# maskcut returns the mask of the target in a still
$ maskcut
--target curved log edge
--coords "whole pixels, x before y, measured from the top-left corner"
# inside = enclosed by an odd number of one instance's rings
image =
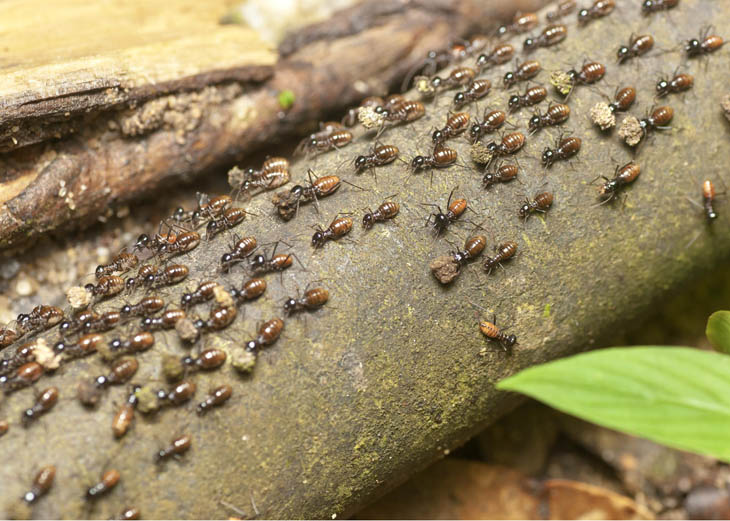
[[[339,20],[361,20],[358,24],[325,39],[318,26],[298,32],[285,42],[288,56],[277,64],[272,78],[271,59],[263,52],[239,55],[235,67],[223,59],[216,70],[202,58],[198,73],[173,81],[163,75],[147,84],[112,69],[109,79],[82,81],[69,92],[30,104],[26,92],[0,101],[4,110],[0,125],[0,151],[24,146],[0,157],[0,248],[22,248],[34,237],[66,225],[89,224],[113,207],[139,198],[179,180],[239,161],[257,147],[301,130],[301,125],[360,101],[364,96],[383,93],[431,49],[443,46],[444,42],[472,34],[504,13],[485,2],[455,0],[412,3],[398,1],[367,3],[341,12],[330,25],[336,26]],[[210,57],[207,47],[226,47],[233,55],[243,44],[255,45],[251,31],[229,26],[213,30],[206,47],[200,43],[196,56]],[[296,99],[290,110],[284,111],[277,100],[280,91],[292,90]],[[172,52],[172,64],[149,69],[176,70],[178,57],[192,42],[182,38],[180,53]],[[133,58],[154,59],[155,46],[146,53],[133,49]],[[230,45],[222,46],[223,38],[234,40]]]
[[[139,413],[129,434],[115,442],[110,427],[112,416],[125,398],[126,389],[112,388],[95,412],[84,410],[75,398],[77,383],[107,371],[97,356],[77,361],[42,379],[35,387],[58,386],[62,396],[54,410],[25,431],[16,421],[33,401],[32,388],[2,398],[1,411],[13,424],[0,442],[4,454],[14,454],[0,469],[4,503],[14,509],[40,466],[54,463],[58,468],[54,489],[32,508],[34,517],[110,517],[129,504],[139,507],[144,517],[225,517],[232,513],[225,504],[234,505],[249,518],[330,518],[346,516],[463,442],[497,417],[517,399],[494,391],[494,382],[528,366],[578,351],[609,337],[625,321],[639,316],[680,283],[730,257],[730,215],[725,204],[718,205],[720,217],[710,225],[686,197],[699,200],[699,182],[706,176],[725,182],[719,171],[726,159],[728,126],[719,105],[729,60],[726,50],[684,65],[696,77],[693,91],[665,100],[676,109],[671,130],[654,134],[635,154],[620,144],[616,133],[600,134],[587,119],[588,109],[619,85],[635,85],[639,96],[632,113],[641,116],[653,103],[654,83],[682,61],[679,42],[698,33],[703,21],[730,27],[730,10],[720,3],[683,0],[675,11],[641,19],[636,2],[620,1],[614,14],[581,28],[567,19],[569,35],[559,46],[534,52],[546,71],[536,81],[546,81],[550,71],[580,64],[586,55],[607,65],[607,76],[595,87],[580,87],[570,96],[571,117],[562,128],[583,137],[583,148],[571,164],[561,163],[546,171],[539,166],[543,148],[556,140],[562,129],[548,129],[530,137],[518,156],[521,181],[482,189],[480,172],[459,165],[430,173],[412,174],[398,160],[372,174],[353,175],[349,161],[370,149],[373,141],[360,135],[351,146],[292,165],[293,182],[303,182],[310,167],[320,174],[335,174],[368,190],[345,185],[334,195],[306,207],[288,224],[273,217],[269,193],[245,205],[252,215],[234,231],[239,235],[256,235],[261,244],[286,239],[304,266],[266,277],[270,286],[263,300],[244,308],[229,329],[207,336],[202,346],[222,345],[233,356],[262,321],[280,315],[283,300],[316,279],[330,289],[331,301],[317,313],[287,318],[282,339],[260,354],[253,376],[240,379],[230,366],[193,376],[198,386],[197,402],[214,386],[229,382],[235,390],[230,403],[202,418],[195,417],[192,404],[145,418]],[[428,261],[461,245],[471,226],[458,224],[441,239],[433,239],[422,224],[430,210],[421,203],[443,202],[457,185],[456,195],[467,198],[476,213],[468,218],[485,226],[490,248],[501,240],[517,240],[520,256],[488,277],[475,262],[450,287],[440,287],[428,270]],[[392,194],[402,203],[400,216],[367,232],[356,228],[348,238],[314,251],[309,244],[313,224],[327,225],[338,212],[353,212],[357,218]],[[225,276],[215,272],[221,255],[231,247],[232,234],[223,234],[175,260],[191,267],[188,281],[160,292],[173,305],[200,281],[213,278],[238,287],[246,277],[240,268]],[[426,116],[411,124],[386,130],[380,141],[400,147],[404,161],[429,150],[431,130],[442,125],[452,100],[452,92],[427,105]],[[643,166],[642,174],[615,203],[597,207],[596,175],[609,175],[632,157]],[[185,354],[174,333],[158,334],[155,348],[139,355],[140,369],[133,381],[165,388],[159,364],[163,353]],[[615,49],[639,28],[655,36],[657,50],[621,66],[614,63]],[[477,318],[494,312],[520,341],[510,352],[486,341],[479,331]],[[546,181],[556,200],[549,212],[523,223],[516,214],[525,197],[540,191]],[[155,467],[154,452],[184,431],[193,436],[193,448],[182,460]],[[93,505],[82,499],[83,491],[111,467],[121,471],[121,485]],[[510,92],[496,88],[511,62],[488,72],[495,85],[486,101],[466,107],[475,118],[488,106],[504,108]],[[458,138],[449,142],[468,166],[469,145]],[[142,292],[99,305],[99,310],[117,309],[125,299],[137,301]],[[524,109],[509,119],[524,130],[531,113]],[[44,335],[55,342],[56,331]]]

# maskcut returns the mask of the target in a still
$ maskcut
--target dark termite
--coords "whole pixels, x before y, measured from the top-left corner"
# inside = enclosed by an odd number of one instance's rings
[[[636,36],[632,35],[627,46],[622,46],[618,49],[617,54],[618,62],[623,63],[628,60],[643,55],[653,48],[654,42],[654,38],[650,35],[642,35]]]
[[[432,213],[427,217],[426,226],[430,225],[437,236],[442,233],[467,210],[468,204],[466,199],[459,198],[452,201],[452,197],[455,190],[454,188],[451,192],[447,201],[447,213],[443,212],[439,205],[435,204],[425,204],[431,206],[437,209],[438,213]],[[433,223],[430,222],[433,217]]]
[[[311,242],[312,246],[316,248],[322,247],[328,240],[336,240],[346,235],[351,231],[353,224],[352,218],[348,217],[335,217],[326,229],[317,226],[317,231],[313,234]]]
[[[498,266],[501,266],[501,263],[510,259],[517,253],[518,244],[512,241],[507,241],[495,247],[496,254],[491,257],[487,257],[484,262],[483,267],[488,274],[491,274],[492,270]]]
[[[661,79],[656,85],[656,89],[657,97],[662,97],[671,93],[678,93],[691,89],[694,82],[694,77],[689,74],[681,73],[675,75],[671,80]]]
[[[489,92],[491,88],[491,82],[487,79],[479,79],[470,83],[466,90],[456,93],[454,97],[454,105],[456,108],[460,108],[465,105],[474,101],[476,101],[486,96]]]
[[[279,337],[284,326],[284,322],[277,317],[266,322],[260,326],[256,339],[248,341],[244,347],[249,351],[256,352],[266,346],[273,344]]]
[[[34,420],[50,411],[51,408],[57,403],[59,395],[58,387],[51,387],[42,391],[37,398],[35,403],[32,407],[25,410],[21,419],[24,427],[28,427]]]
[[[517,165],[512,163],[500,163],[499,167],[494,171],[487,171],[484,176],[482,181],[485,189],[496,183],[502,183],[510,181],[517,176],[519,169]]]
[[[616,169],[614,179],[609,179],[605,176],[601,176],[605,181],[599,189],[599,197],[607,202],[613,199],[621,188],[628,184],[633,182],[639,175],[641,171],[640,165],[630,162],[621,167],[617,166]]]
[[[551,103],[545,113],[543,115],[539,110],[530,118],[528,126],[529,130],[533,133],[545,127],[557,125],[566,121],[570,114],[570,107],[564,104],[555,104]]]
[[[507,329],[500,329],[496,324],[496,318],[494,315],[491,321],[480,321],[479,327],[481,332],[491,341],[499,342],[506,351],[513,347],[517,342],[517,337],[513,334],[508,335],[503,332]]]
[[[42,497],[47,494],[54,482],[56,471],[56,466],[50,465],[42,468],[36,475],[30,490],[24,494],[23,499],[27,504],[33,504],[39,500]]]
[[[502,64],[511,60],[514,54],[514,48],[511,44],[505,43],[497,45],[490,53],[481,54],[476,61],[476,65],[480,72],[483,72],[488,67]]]
[[[590,8],[582,9],[578,12],[578,22],[581,24],[585,24],[591,21],[608,15],[614,10],[615,6],[614,0],[595,0]]]
[[[523,95],[517,94],[511,95],[508,102],[509,112],[515,112],[521,108],[535,105],[544,100],[547,96],[547,89],[541,86],[528,87]]]
[[[455,137],[466,131],[470,121],[470,114],[463,112],[459,113],[449,114],[445,125],[443,128],[435,130],[432,135],[432,140],[435,145],[439,145],[444,143],[447,140]]]
[[[532,200],[526,199],[525,203],[519,208],[519,216],[526,221],[532,213],[537,212],[545,213],[551,206],[554,198],[552,193],[548,192],[543,192],[537,194]]]
[[[111,262],[105,265],[100,265],[96,267],[95,274],[96,278],[99,279],[104,276],[112,274],[116,272],[123,272],[137,267],[139,263],[139,258],[134,253],[122,252],[117,255]]]
[[[567,29],[565,25],[559,24],[551,24],[544,29],[541,34],[536,37],[530,37],[525,40],[523,46],[524,52],[530,52],[541,47],[548,47],[557,44],[564,40],[567,35]]]
[[[96,499],[105,494],[110,492],[119,482],[121,476],[118,470],[112,469],[103,473],[100,481],[88,489],[85,496],[87,500],[91,500]]]
[[[517,64],[515,71],[510,71],[506,73],[503,80],[503,84],[505,88],[509,88],[519,82],[528,80],[536,76],[542,69],[541,64],[537,61],[533,60],[529,60]]]
[[[471,127],[469,131],[469,137],[472,143],[478,142],[482,136],[493,132],[502,127],[506,118],[506,114],[500,110],[494,110],[487,113],[485,109],[485,113],[482,121],[477,120]]]
[[[557,160],[566,160],[572,157],[578,153],[581,147],[582,142],[580,138],[571,136],[566,138],[559,137],[557,141],[554,149],[546,147],[542,155],[542,164],[547,168],[551,167]]]
[[[377,222],[382,222],[395,217],[399,212],[400,206],[397,202],[391,201],[385,201],[377,208],[375,212],[368,210],[363,217],[362,224],[365,229],[369,229]]]
[[[184,435],[175,439],[166,447],[158,451],[155,456],[155,460],[159,463],[173,457],[179,457],[188,451],[191,447],[192,438],[188,435]]]
[[[197,415],[203,415],[213,408],[223,405],[232,395],[232,387],[226,384],[218,387],[213,390],[206,399],[198,404],[196,408]]]
[[[317,287],[306,291],[303,296],[295,299],[290,297],[284,302],[284,310],[289,315],[299,311],[307,310],[310,311],[318,309],[328,302],[329,297],[329,293],[327,289],[321,287]]]

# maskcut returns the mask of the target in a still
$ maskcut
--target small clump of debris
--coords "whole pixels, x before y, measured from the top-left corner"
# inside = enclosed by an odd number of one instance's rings
[[[284,191],[275,194],[272,198],[272,203],[276,208],[279,216],[286,221],[290,220],[294,217],[297,208],[296,203],[296,199],[292,196],[290,191]]]
[[[33,350],[33,354],[36,362],[43,366],[46,371],[52,371],[59,368],[62,358],[60,354],[56,354],[43,337],[36,340]]]
[[[91,293],[81,286],[74,286],[69,289],[66,294],[67,300],[70,306],[76,311],[85,309],[90,304],[92,295]]]
[[[560,71],[555,71],[551,73],[550,82],[561,94],[565,96],[569,95],[572,90],[573,86],[573,82],[570,76],[566,72]]]
[[[414,79],[414,86],[417,91],[422,95],[429,98],[435,96],[436,90],[432,84],[429,77],[425,76],[416,76]]]
[[[373,107],[366,106],[358,108],[358,119],[365,129],[371,130],[370,129],[382,127],[385,122],[385,117],[382,113],[376,112]]]
[[[256,353],[246,350],[239,350],[233,355],[231,363],[233,367],[240,373],[248,374],[252,372],[256,363]]]
[[[192,319],[186,317],[179,320],[175,323],[175,329],[178,335],[181,340],[189,343],[193,343],[197,341],[200,337],[200,331],[196,328]]]
[[[170,354],[164,354],[161,361],[162,371],[163,374],[167,380],[173,382],[181,379],[184,374],[184,367],[181,358],[178,356]]]
[[[77,390],[77,396],[80,402],[85,406],[91,408],[95,407],[99,403],[102,393],[101,388],[91,381],[86,380],[79,383]]]
[[[143,386],[135,392],[135,396],[137,399],[137,408],[141,413],[146,414],[159,410],[159,401],[156,393],[150,386]]]
[[[608,104],[604,102],[598,102],[590,109],[590,117],[593,123],[599,126],[603,130],[607,130],[614,127],[616,124],[616,119]]]
[[[218,285],[213,289],[214,297],[215,301],[220,305],[227,308],[231,308],[235,307],[235,303],[232,297],[228,291],[222,286]]]
[[[635,146],[641,141],[644,136],[644,131],[639,120],[634,116],[630,115],[624,118],[619,129],[618,134],[629,146]]]
[[[478,141],[471,146],[470,151],[470,156],[473,161],[478,164],[487,164],[493,159],[493,154],[486,145]]]
[[[238,188],[246,181],[247,177],[245,171],[241,169],[237,166],[235,166],[229,170],[227,176],[229,186],[233,188]]]
[[[461,270],[460,264],[450,255],[441,255],[433,260],[430,264],[431,271],[435,278],[442,284],[448,284],[457,278]]]
[[[722,103],[721,101],[721,106],[724,112],[726,118],[730,121],[730,92],[723,97]]]

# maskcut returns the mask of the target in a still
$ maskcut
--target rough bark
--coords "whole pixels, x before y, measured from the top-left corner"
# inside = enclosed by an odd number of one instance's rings
[[[678,42],[697,34],[703,22],[729,27],[730,11],[724,3],[683,0],[674,12],[641,19],[636,2],[618,1],[616,12],[583,28],[568,18],[568,38],[560,45],[533,53],[546,70],[536,80],[545,83],[551,70],[580,65],[585,56],[606,64],[606,77],[595,87],[580,87],[570,96],[571,116],[563,128],[583,138],[583,148],[571,165],[560,163],[546,171],[539,166],[542,149],[555,141],[561,129],[548,129],[530,137],[519,155],[521,182],[495,186],[486,193],[469,160],[469,145],[461,139],[450,142],[466,166],[410,176],[406,166],[398,162],[356,177],[346,162],[370,149],[373,139],[360,135],[350,147],[292,165],[293,181],[303,181],[308,167],[323,175],[335,173],[367,190],[346,186],[314,206],[301,207],[298,217],[285,224],[274,217],[268,195],[256,197],[246,207],[254,214],[235,231],[257,236],[260,244],[282,239],[292,244],[306,271],[297,265],[281,276],[271,274],[265,299],[249,306],[229,328],[202,343],[218,342],[234,354],[262,321],[281,314],[282,299],[318,279],[331,290],[331,302],[315,314],[288,318],[282,338],[261,354],[252,377],[240,379],[229,365],[218,371],[193,375],[198,387],[197,401],[213,386],[230,382],[235,394],[226,406],[200,419],[189,406],[167,410],[150,420],[139,414],[131,431],[119,442],[110,433],[111,418],[126,391],[112,388],[96,412],[85,411],[74,398],[76,383],[106,371],[95,356],[68,365],[35,386],[58,385],[62,398],[53,411],[25,432],[16,422],[32,401],[31,389],[5,397],[1,412],[14,423],[0,442],[7,460],[0,470],[6,504],[21,496],[40,465],[55,464],[59,469],[53,489],[33,509],[35,517],[112,516],[126,505],[138,505],[144,517],[223,517],[232,514],[221,500],[252,517],[344,517],[463,442],[507,409],[516,398],[495,392],[494,383],[516,370],[596,345],[630,320],[636,319],[679,284],[729,258],[730,250],[727,204],[718,201],[719,218],[710,225],[686,197],[700,201],[699,183],[706,175],[721,185],[729,127],[720,106],[729,58],[725,50],[684,65],[696,77],[693,91],[664,101],[676,109],[671,131],[657,132],[635,153],[620,144],[616,133],[601,133],[587,120],[590,107],[617,86],[635,85],[639,97],[632,113],[641,116],[653,103],[654,83],[683,60]],[[501,240],[517,240],[521,254],[489,277],[474,262],[446,289],[433,280],[428,261],[462,243],[471,226],[457,226],[435,241],[423,226],[427,201],[442,204],[456,186],[456,194],[467,198],[476,213],[468,218],[485,226],[491,247]],[[327,225],[338,212],[361,212],[395,193],[403,208],[395,221],[366,232],[357,227],[347,238],[314,251],[308,243],[315,223]],[[230,247],[231,235],[224,234],[177,259],[192,268],[187,282],[161,292],[174,306],[182,292],[211,277],[239,286],[245,276],[240,268],[225,276],[214,272],[221,254]],[[430,130],[443,124],[452,99],[451,92],[427,106],[427,115],[417,122],[385,131],[380,140],[398,146],[405,161],[429,150]],[[641,175],[626,191],[626,200],[597,207],[596,175],[608,175],[632,157],[643,166]],[[173,333],[158,334],[156,348],[140,355],[136,382],[162,386],[159,364],[162,352],[185,353]],[[615,49],[634,31],[653,33],[657,49],[620,67],[615,62]],[[494,313],[520,340],[510,352],[488,341],[479,332],[477,316]],[[193,449],[182,460],[158,469],[151,461],[156,450],[182,431],[193,435]],[[556,201],[548,213],[523,223],[516,214],[525,197],[539,191],[546,182]],[[83,490],[112,466],[123,474],[120,486],[92,506],[82,500]],[[486,106],[505,107],[509,93],[496,88],[510,63],[487,72],[495,85],[487,100],[467,107],[475,118]],[[523,110],[509,119],[524,130],[531,111]],[[104,303],[102,310],[142,296],[138,293]]]
[[[124,42],[104,54],[78,57],[63,63],[9,70],[0,88],[0,153],[0,237],[0,248],[23,246],[32,238],[67,224],[88,224],[113,206],[134,200],[164,186],[240,160],[256,148],[372,94],[382,94],[431,49],[443,47],[448,41],[472,34],[506,13],[492,2],[464,1],[430,1],[414,3],[393,0],[365,3],[339,13],[332,21],[301,30],[281,44],[285,57],[272,69],[275,60],[252,31],[230,26],[211,27],[210,20],[195,25],[192,14],[181,29],[195,28],[194,36],[177,35],[177,40],[149,44],[140,47]],[[279,104],[278,94],[285,89],[295,92],[295,104],[285,112]],[[179,14],[172,7],[166,19],[161,13],[162,27],[179,25]],[[540,0],[525,0],[524,5],[537,4]]]

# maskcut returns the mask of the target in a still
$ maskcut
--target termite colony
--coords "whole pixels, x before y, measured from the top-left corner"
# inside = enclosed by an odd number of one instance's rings
[[[582,140],[567,127],[574,115],[571,103],[580,96],[597,95],[606,99],[591,108],[590,117],[605,137],[616,124],[616,114],[627,113],[616,134],[635,155],[629,162],[603,166],[586,207],[605,207],[624,199],[643,171],[652,168],[637,157],[654,135],[669,129],[675,112],[671,105],[652,106],[652,99],[672,100],[693,88],[697,80],[689,71],[694,63],[711,58],[724,42],[707,28],[683,42],[655,42],[653,35],[629,35],[605,49],[605,54],[567,65],[560,55],[560,45],[572,32],[593,31],[620,6],[608,0],[578,3],[564,0],[548,12],[546,25],[534,13],[522,13],[490,35],[481,35],[429,53],[427,59],[409,72],[405,84],[415,86],[409,94],[366,98],[339,121],[323,123],[297,146],[294,154],[308,157],[308,169],[295,178],[288,158],[268,157],[261,166],[230,170],[231,195],[200,196],[194,209],[176,208],[153,234],[144,234],[95,271],[95,280],[68,293],[72,312],[41,304],[0,330],[0,350],[14,344],[0,366],[0,389],[8,395],[35,384],[66,363],[96,355],[109,366],[101,375],[78,383],[77,397],[66,396],[54,386],[44,386],[17,421],[0,418],[0,437],[17,424],[28,428],[51,418],[59,400],[75,397],[87,408],[96,408],[108,393],[117,392],[116,412],[110,420],[114,439],[121,439],[134,430],[136,415],[162,415],[172,408],[183,409],[206,422],[236,396],[236,386],[221,381],[200,390],[207,396],[196,395],[198,380],[232,366],[238,373],[251,374],[258,356],[281,339],[286,321],[326,313],[330,297],[337,298],[336,287],[318,279],[299,259],[333,255],[332,250],[358,248],[358,241],[384,236],[403,224],[418,225],[431,246],[448,243],[427,266],[440,285],[452,284],[466,271],[475,270],[483,280],[497,281],[517,263],[524,246],[514,236],[498,237],[486,224],[491,210],[482,204],[512,194],[512,219],[519,228],[534,227],[542,218],[549,227],[547,212],[560,211],[561,196],[544,183],[548,176],[564,174],[580,151]],[[682,56],[682,69],[655,79],[652,92],[611,82],[612,98],[600,88],[618,71],[656,57],[655,48],[662,44]],[[431,200],[408,203],[400,195],[374,195],[381,186],[396,187],[395,171],[401,174],[404,186],[424,170],[439,179],[439,172],[464,168],[469,159],[480,168],[480,176],[448,185],[437,181]],[[148,351],[177,337],[190,354],[164,356],[162,372],[169,385],[141,385],[135,381]],[[416,136],[417,152],[389,138],[394,127],[405,127],[429,115],[430,105],[450,107],[445,119],[433,120],[428,134]],[[280,226],[306,219],[313,231],[289,241],[273,235],[255,236],[245,228],[249,220],[275,218]],[[181,432],[149,459],[159,464],[195,451],[194,437]],[[486,338],[508,351],[519,345],[516,335],[483,318],[474,325]],[[87,487],[86,499],[93,502],[111,492],[123,477],[114,469],[103,472],[98,482]],[[24,499],[32,505],[49,492],[57,467],[43,467]],[[717,219],[719,194],[709,178],[700,186],[707,222]],[[244,314],[250,327],[244,341],[231,348],[215,345]],[[185,260],[199,249],[215,250],[215,264],[204,274],[195,273]],[[659,16],[666,9],[682,10],[678,2],[645,1],[638,6],[636,15]],[[335,171],[319,171],[316,166],[318,156],[335,151],[347,160]],[[275,301],[282,318],[262,313],[259,303],[273,293],[287,296]],[[362,194],[363,207],[341,208],[337,196],[346,191]],[[245,202],[271,197],[270,216],[244,208]],[[530,158],[522,149],[534,139],[542,153]],[[283,276],[295,280],[296,290],[284,287]],[[629,113],[637,99],[643,104],[637,116]],[[525,41],[522,46],[500,40],[509,36]],[[403,210],[419,215],[409,224]],[[478,189],[483,198],[466,197]]]

